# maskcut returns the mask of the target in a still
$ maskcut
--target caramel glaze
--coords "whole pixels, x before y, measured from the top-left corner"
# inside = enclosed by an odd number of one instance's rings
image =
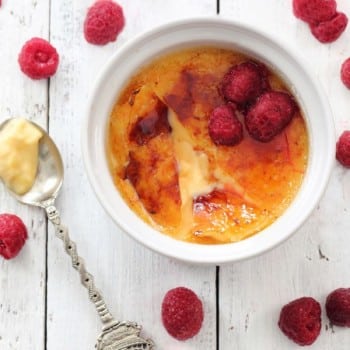
[[[157,136],[162,133],[169,133],[171,130],[168,120],[168,108],[162,101],[157,99],[156,105],[148,112],[144,115],[140,116],[132,128],[128,138],[132,142],[136,142],[139,146],[144,145],[151,139]]]
[[[201,47],[170,54],[160,58],[142,69],[130,80],[118,100],[110,117],[107,152],[115,184],[127,203],[142,219],[164,233],[185,241],[200,243],[224,243],[238,241],[257,233],[277,219],[291,203],[301,185],[308,159],[308,140],[306,126],[300,108],[286,129],[269,143],[256,142],[244,130],[244,139],[239,145],[232,147],[214,145],[208,134],[208,118],[212,110],[224,102],[219,90],[221,80],[231,66],[252,59],[238,52],[214,48]],[[192,195],[191,226],[183,232],[184,213],[179,181],[181,161],[182,156],[174,151],[174,133],[168,119],[169,110],[174,113],[187,132],[186,137],[195,153],[205,157],[209,163],[205,178],[213,187]],[[271,89],[292,92],[275,72],[267,68],[268,85]],[[240,113],[239,117],[243,123],[244,116]]]

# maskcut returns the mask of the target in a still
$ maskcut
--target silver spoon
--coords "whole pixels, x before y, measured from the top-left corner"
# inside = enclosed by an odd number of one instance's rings
[[[152,350],[154,347],[153,341],[140,337],[141,327],[135,323],[126,321],[121,322],[116,320],[109,311],[102,296],[95,286],[93,276],[87,271],[83,259],[77,255],[76,245],[69,237],[67,228],[62,225],[59,213],[55,206],[55,201],[63,182],[63,165],[61,156],[54,142],[45,130],[33,122],[28,121],[43,133],[39,146],[39,158],[37,175],[34,184],[30,190],[22,196],[15,193],[8,188],[6,189],[20,202],[29,205],[41,207],[45,209],[48,218],[55,227],[56,236],[62,240],[66,251],[71,258],[73,267],[79,272],[82,284],[88,291],[90,300],[94,303],[103,325],[102,332],[98,339],[95,347],[98,350]],[[0,132],[5,125],[12,119],[9,119],[0,124]]]

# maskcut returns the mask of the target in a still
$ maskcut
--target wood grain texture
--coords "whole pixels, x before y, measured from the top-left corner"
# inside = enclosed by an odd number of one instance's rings
[[[13,213],[21,217],[28,229],[29,239],[20,253],[14,260],[5,260],[0,257],[0,349],[8,350],[33,349],[44,350],[46,269],[46,222],[42,211],[19,204],[5,192],[4,187],[0,185],[0,213]],[[0,101],[0,122],[10,117],[17,116],[27,117],[45,127],[47,118],[47,80],[34,82],[28,78],[20,71],[17,61],[18,54],[24,42],[34,36],[40,36],[46,38],[48,34],[48,2],[44,0],[22,2],[6,1],[0,9],[0,84],[1,88]]]
[[[50,86],[50,131],[62,152],[65,165],[65,181],[58,205],[61,209],[63,220],[69,227],[72,238],[78,245],[78,250],[85,258],[88,269],[96,276],[96,283],[101,289],[110,308],[117,318],[133,320],[143,325],[146,334],[153,338],[159,349],[201,349],[211,350],[216,348],[215,319],[215,267],[200,268],[179,263],[160,256],[138,245],[115,226],[100,207],[86,179],[80,154],[80,133],[87,98],[97,74],[103,65],[115,50],[138,33],[170,20],[197,15],[215,15],[216,5],[215,0],[177,1],[119,1],[124,8],[127,24],[117,42],[101,47],[88,44],[83,37],[83,23],[87,8],[92,1],[51,0],[51,40],[61,54],[61,65]],[[76,272],[72,269],[59,241],[54,236],[51,228],[49,234],[48,313],[47,348],[51,350],[62,349],[92,349],[100,329],[100,325],[92,305],[89,304],[85,290],[81,287]],[[172,339],[163,328],[160,318],[160,307],[163,296],[167,290],[180,285],[190,287],[199,294],[204,302],[206,317],[200,336],[184,344]]]
[[[93,0],[36,0],[26,1],[4,0],[0,12],[0,87],[0,121],[10,116],[25,115],[46,128],[49,102],[49,129],[62,153],[65,165],[65,182],[57,204],[61,211],[62,217],[87,264],[113,313],[120,319],[134,320],[144,325],[145,333],[154,339],[159,349],[174,350],[216,350],[216,312],[215,267],[199,267],[183,264],[158,255],[137,244],[114,225],[99,205],[88,183],[82,163],[80,147],[81,124],[84,117],[86,101],[99,71],[115,50],[139,33],[174,19],[203,15],[216,16],[216,0],[148,0],[120,1],[125,11],[127,25],[117,42],[101,47],[86,43],[83,36],[83,21],[88,7]],[[221,267],[219,291],[220,350],[236,349],[243,350],[259,349],[288,350],[298,347],[280,333],[276,325],[281,306],[296,298],[307,295],[318,299],[323,306],[328,293],[338,287],[350,287],[349,263],[350,225],[348,218],[350,207],[350,173],[336,163],[330,182],[321,203],[306,223],[289,241],[265,255],[243,262]],[[41,210],[29,208],[16,203],[0,186],[0,212],[12,212],[21,216],[29,230],[29,239],[20,255],[12,261],[0,260],[0,349],[13,350],[69,350],[92,349],[100,329],[100,324],[75,271],[50,226],[48,248],[47,315],[45,313],[46,271],[46,221]],[[350,55],[349,28],[336,43],[328,45],[319,44],[311,35],[307,25],[292,16],[290,0],[220,0],[220,16],[250,24],[278,38],[306,59],[327,93],[334,115],[337,134],[350,126],[350,104],[349,93],[339,81],[340,64]],[[160,305],[166,290],[181,285],[191,288],[199,294],[204,303],[205,311],[204,327],[198,336],[187,342],[177,342],[166,333],[160,321]],[[17,62],[17,55],[24,41],[34,36],[49,38],[49,32],[51,41],[59,51],[61,60],[58,72],[51,80],[49,94],[47,81],[31,81],[20,72]],[[321,337],[309,349],[326,350],[348,350],[350,343],[350,330],[330,326],[324,311]],[[350,4],[345,0],[338,0],[338,9],[350,15]],[[44,327],[47,316],[47,334]]]
[[[220,273],[220,349],[236,348],[241,350],[260,349],[295,349],[296,345],[283,336],[277,326],[280,309],[286,303],[302,296],[311,296],[319,300],[323,308],[323,324],[320,338],[309,349],[335,350],[348,350],[350,343],[350,330],[330,326],[324,311],[324,305],[327,294],[337,287],[350,287],[350,276],[348,272],[350,261],[349,249],[350,173],[336,163],[327,191],[319,205],[310,218],[292,238],[281,246],[263,256],[244,262],[222,267]],[[337,134],[346,128],[350,129],[350,115],[346,112],[350,107],[349,91],[342,85],[339,76],[340,66],[343,60],[350,55],[350,48],[348,44],[350,34],[348,30],[335,43],[328,45],[321,44],[313,38],[306,24],[296,19],[292,14],[291,1],[268,0],[263,2],[258,0],[244,1],[221,0],[221,16],[252,25],[276,37],[287,45],[292,46],[297,54],[302,55],[319,79],[326,91],[333,111]],[[346,1],[338,1],[338,9],[350,14],[350,6]]]

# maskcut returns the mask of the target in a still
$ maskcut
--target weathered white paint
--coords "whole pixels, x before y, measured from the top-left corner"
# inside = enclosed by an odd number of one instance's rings
[[[323,308],[323,325],[320,337],[309,349],[329,350],[333,349],[342,350],[348,349],[350,345],[350,330],[337,327],[330,328],[329,323],[324,311],[324,304],[327,294],[337,287],[350,287],[349,265],[350,223],[349,219],[350,203],[350,173],[336,163],[327,191],[318,208],[312,216],[293,238],[273,251],[252,260],[230,266],[221,267],[220,276],[220,349],[226,350],[232,348],[243,350],[260,349],[296,349],[296,345],[283,336],[277,326],[280,309],[285,303],[302,296],[311,296],[320,301]],[[278,38],[282,42],[295,48],[295,52],[303,56],[319,78],[329,97],[338,134],[346,128],[350,128],[350,92],[341,84],[339,73],[342,61],[350,55],[349,41],[350,37],[349,29],[333,44],[323,45],[313,38],[306,24],[296,19],[292,14],[292,2],[280,0],[252,1],[236,0],[221,0],[221,16],[251,24]],[[350,4],[345,1],[338,1],[338,9],[350,15]]]
[[[157,255],[140,246],[115,227],[99,205],[87,182],[80,155],[80,130],[86,99],[100,68],[117,48],[140,32],[174,19],[203,15],[216,16],[216,0],[150,0],[120,1],[125,11],[127,25],[117,42],[103,47],[88,45],[83,38],[82,27],[86,9],[93,1],[52,0],[14,1],[4,0],[0,11],[0,87],[0,120],[16,115],[31,117],[35,121],[46,127],[48,87],[46,81],[31,81],[20,73],[16,60],[20,48],[24,41],[33,36],[47,37],[50,29],[51,41],[58,49],[61,59],[59,70],[50,83],[50,131],[62,152],[66,176],[62,193],[57,204],[81,255],[85,257],[87,267],[94,275],[112,311],[118,318],[134,320],[144,325],[146,333],[156,341],[159,349],[176,350],[216,349],[215,268],[185,265]],[[283,336],[276,325],[281,306],[291,300],[304,295],[313,296],[323,304],[327,293],[337,287],[350,285],[348,247],[350,243],[348,213],[350,209],[350,173],[336,165],[327,191],[317,210],[293,238],[273,251],[249,261],[220,267],[220,349],[250,350],[255,349],[296,349],[295,345]],[[0,211],[18,213],[28,226],[30,239],[19,256],[13,261],[0,260],[0,349],[9,350],[45,350],[45,222],[42,211],[17,204],[0,188]],[[220,0],[221,6],[220,16],[252,24],[292,46],[309,62],[326,90],[333,110],[338,135],[344,128],[350,128],[350,120],[347,114],[350,106],[349,92],[339,81],[339,69],[342,61],[350,55],[349,30],[334,44],[322,45],[312,37],[306,25],[292,17],[291,2],[283,0]],[[92,349],[100,327],[97,317],[61,244],[54,236],[50,227],[48,250],[48,280],[47,349]],[[167,335],[160,321],[160,303],[166,290],[180,285],[189,286],[201,296],[205,307],[205,322],[201,333],[190,342],[177,342]],[[348,329],[330,328],[324,315],[322,335],[310,349],[337,350],[349,349],[350,333]],[[344,0],[338,0],[338,8],[350,15],[350,4]],[[49,11],[52,17],[49,29]]]
[[[216,4],[214,0],[180,1],[119,1],[124,7],[127,25],[117,42],[101,47],[90,45],[83,38],[82,29],[86,8],[92,1],[51,0],[51,40],[61,54],[62,60],[58,73],[51,82],[50,91],[50,131],[62,152],[65,165],[66,176],[62,193],[58,202],[64,221],[69,227],[72,238],[77,242],[79,251],[85,258],[88,269],[96,276],[96,282],[103,292],[105,298],[116,317],[136,321],[143,325],[146,333],[154,339],[160,349],[199,349],[214,350],[216,346],[215,321],[215,267],[205,268],[194,267],[175,262],[153,253],[135,243],[116,227],[102,210],[90,188],[83,170],[80,149],[80,130],[86,104],[86,99],[99,70],[115,50],[137,34],[158,24],[174,19],[196,15],[216,15]],[[81,286],[76,272],[71,268],[69,260],[64,254],[61,244],[49,230],[48,310],[48,349],[55,350],[92,349],[101,328],[93,307],[89,302],[85,291]],[[204,325],[200,336],[184,344],[173,339],[164,330],[160,318],[160,307],[162,298],[167,290],[180,285],[188,286],[200,294],[205,304],[206,316]]]
[[[20,254],[15,259],[6,261],[0,257],[0,349],[29,349],[44,350],[46,267],[46,224],[42,210],[30,208],[18,203],[6,193],[1,184],[0,189],[0,213],[14,213],[21,217],[28,228],[29,239]],[[48,14],[49,3],[45,0],[37,1],[4,1],[0,11],[0,122],[12,116],[20,116],[27,117],[45,127],[47,118],[47,81],[34,82],[22,74],[17,63],[17,56],[24,42],[34,36],[40,36],[46,38],[48,34]]]

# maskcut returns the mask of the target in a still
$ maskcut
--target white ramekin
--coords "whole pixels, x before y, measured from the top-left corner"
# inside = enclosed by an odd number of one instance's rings
[[[94,86],[87,105],[86,116],[82,130],[82,149],[84,161],[89,180],[100,202],[106,211],[121,228],[132,237],[153,250],[170,257],[193,263],[216,264],[241,260],[264,252],[286,240],[303,224],[318,203],[327,185],[334,160],[335,146],[335,132],[330,108],[327,99],[319,84],[305,64],[293,51],[284,44],[252,27],[231,21],[201,18],[179,21],[158,27],[129,41],[113,55],[102,71]],[[106,130],[110,113],[118,95],[132,74],[143,65],[166,52],[176,49],[204,45],[212,45],[227,48],[237,49],[255,57],[274,69],[289,83],[305,113],[309,136],[309,160],[303,184],[292,204],[278,220],[256,235],[236,243],[216,245],[203,245],[178,241],[159,232],[142,221],[126,204],[114,186],[107,162],[106,153]]]

